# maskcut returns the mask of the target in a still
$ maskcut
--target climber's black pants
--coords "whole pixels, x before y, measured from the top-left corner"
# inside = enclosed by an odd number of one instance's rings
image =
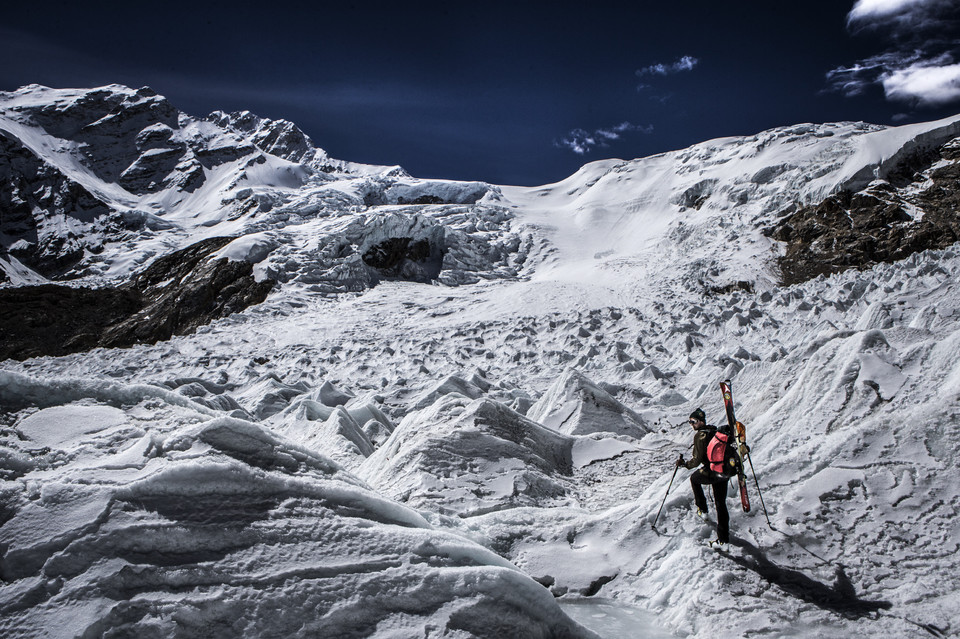
[[[707,484],[712,485],[717,516],[717,529],[719,542],[729,543],[729,514],[725,502],[727,495],[728,479],[710,471],[701,466],[698,470],[691,475],[690,479],[697,508],[705,513],[709,511],[702,486]]]

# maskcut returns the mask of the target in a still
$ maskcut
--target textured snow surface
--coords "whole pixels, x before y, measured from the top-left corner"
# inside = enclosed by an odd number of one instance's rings
[[[594,162],[559,184],[527,188],[416,180],[397,168],[340,163],[250,114],[222,114],[194,126],[213,140],[229,125],[240,143],[276,150],[257,165],[221,163],[195,192],[160,191],[137,197],[88,173],[63,146],[8,113],[0,125],[120,206],[156,217],[133,237],[107,242],[85,280],[104,281],[131,273],[145,258],[211,235],[237,234],[221,256],[256,263],[255,272],[280,282],[264,303],[162,344],[0,364],[1,629],[5,636],[369,636],[589,637],[555,603],[580,601],[613,633],[630,621],[678,636],[951,636],[957,634],[960,477],[960,247],[917,254],[903,261],[778,288],[772,260],[781,249],[761,232],[792,206],[883,178],[900,156],[955,136],[958,119],[893,129],[850,123],[788,127],[639,160]],[[751,513],[743,514],[731,483],[732,544],[718,552],[706,546],[716,531],[693,515],[687,470],[674,474],[673,461],[691,445],[688,413],[702,406],[712,424],[724,420],[718,381],[732,379],[738,418],[745,423],[763,504],[750,477]],[[442,269],[432,283],[384,278],[361,260],[369,248],[402,236],[443,246]],[[49,99],[23,91],[20,101]]]
[[[5,449],[7,480],[4,487],[6,521],[0,531],[4,552],[0,628],[5,636],[123,635],[128,636],[409,636],[436,627],[449,636],[588,636],[561,613],[550,594],[499,556],[459,536],[433,528],[417,512],[381,496],[322,455],[283,439],[257,424],[228,417],[211,417],[185,402],[167,403],[163,393],[111,384],[84,386],[92,397],[76,400],[72,383],[40,382],[15,373],[0,372],[3,405],[28,405],[18,423],[19,444]]]

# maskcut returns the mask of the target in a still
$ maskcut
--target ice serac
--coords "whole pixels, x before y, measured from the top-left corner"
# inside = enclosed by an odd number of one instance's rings
[[[641,416],[627,407],[575,369],[569,368],[562,375],[526,413],[529,418],[559,432],[570,435],[585,435],[604,432],[630,436],[639,439],[648,433],[649,429]]]
[[[20,481],[5,482],[2,492],[0,631],[6,636],[148,635],[241,636],[419,636],[429,627],[456,637],[592,637],[564,615],[548,592],[499,556],[455,534],[434,529],[417,512],[380,496],[325,457],[247,421],[208,415],[166,390],[86,384],[93,397],[77,400],[85,386],[55,381],[44,381],[0,371],[0,404],[25,406],[33,396],[44,400],[12,425],[22,437],[15,473]]]
[[[9,284],[35,283],[46,278],[115,282],[148,260],[209,237],[214,226],[220,236],[270,235],[271,246],[259,259],[274,258],[262,269],[281,281],[297,280],[327,294],[364,290],[387,278],[462,285],[496,277],[515,277],[524,257],[520,239],[509,231],[511,217],[499,202],[500,190],[486,183],[415,179],[400,168],[364,165],[332,159],[291,122],[261,118],[247,111],[228,114],[218,111],[203,119],[191,117],[148,88],[136,90],[114,85],[92,89],[53,89],[34,85],[0,96],[0,203],[11,212],[0,220],[0,269]],[[306,237],[325,237],[320,244]]]
[[[468,517],[492,511],[528,505],[544,506],[569,502],[573,439],[547,429],[496,401],[484,398],[472,400],[458,393],[450,393],[439,398],[427,409],[409,414],[398,426],[389,439],[363,463],[357,474],[383,493],[415,508]]]
[[[320,387],[304,392],[308,389],[304,381],[295,385],[283,384],[280,380],[271,378],[270,385],[281,390],[279,394],[272,392],[263,397],[272,396],[269,423],[275,431],[300,444],[325,454],[352,472],[385,440],[394,429],[392,422],[375,403],[362,396],[358,397],[347,391],[341,390],[329,381],[325,381]]]
[[[368,434],[346,409],[339,407],[331,409],[328,417],[324,420],[287,417],[281,420],[275,420],[275,430],[302,445],[326,455],[348,470],[353,471],[374,451],[374,444]]]

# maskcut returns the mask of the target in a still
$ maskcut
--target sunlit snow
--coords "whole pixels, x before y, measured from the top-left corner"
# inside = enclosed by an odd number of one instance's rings
[[[960,419],[960,252],[954,247],[780,288],[774,260],[783,248],[763,233],[787,207],[882,179],[901,156],[960,134],[960,118],[897,129],[847,123],[786,127],[743,138],[725,138],[641,160],[594,162],[560,183],[530,188],[414,179],[397,167],[366,167],[330,159],[318,148],[294,161],[267,153],[218,164],[192,194],[173,187],[138,197],[93,175],[70,147],[21,118],[11,106],[78,100],[83,93],[33,89],[5,95],[0,129],[121,210],[149,221],[135,234],[105,240],[82,282],[119,282],[155,256],[213,235],[237,235],[220,256],[254,263],[257,276],[279,282],[265,302],[168,342],[0,364],[0,504],[0,628],[5,636],[208,636],[547,637],[602,636],[946,636],[956,633]],[[712,424],[725,420],[718,381],[732,379],[738,418],[745,423],[752,454],[748,488],[754,509],[744,514],[731,482],[731,545],[712,551],[713,523],[695,518],[685,469],[670,484],[675,460],[692,442],[686,415],[702,406]],[[357,257],[386,239],[400,236],[443,244],[439,275],[424,282],[380,277]],[[182,117],[174,136],[207,137],[207,147],[255,145],[241,134]],[[40,277],[12,259],[2,263],[13,285]]]

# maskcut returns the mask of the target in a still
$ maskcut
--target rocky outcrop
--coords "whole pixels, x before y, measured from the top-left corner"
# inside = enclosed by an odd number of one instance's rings
[[[234,239],[221,237],[208,239],[157,260],[147,269],[136,277],[130,285],[144,300],[143,308],[131,316],[105,330],[100,344],[106,346],[128,346],[138,342],[152,343],[179,334],[188,334],[215,319],[235,313],[264,300],[272,285],[272,281],[256,282],[253,276],[251,263],[224,259],[211,259],[212,254]]]
[[[152,343],[195,331],[198,327],[263,301],[273,285],[272,281],[257,282],[252,275],[252,263],[213,258],[214,253],[234,238],[208,239],[157,260],[130,282],[115,288],[92,289],[47,285],[0,289],[0,360],[9,358],[21,360],[44,355],[58,356],[98,347],[127,347],[137,343]]]
[[[179,128],[177,109],[165,98],[146,87],[133,92],[124,87],[114,86],[86,92],[77,99],[57,100],[34,107],[21,108],[18,113],[42,128],[51,136],[80,143],[82,151],[82,161],[91,172],[106,182],[117,182],[133,193],[143,193],[165,180],[178,164],[186,149],[184,144],[171,143],[168,136],[164,139],[157,132],[158,125],[172,131]],[[148,136],[149,144],[144,148],[143,135]],[[144,133],[149,128],[153,135]]]
[[[56,278],[79,262],[86,252],[99,253],[103,248],[100,238],[103,233],[117,234],[126,228],[120,216],[92,194],[85,187],[33,153],[17,137],[0,130],[0,231],[2,238],[0,257],[5,253],[47,278]]]
[[[865,268],[878,263],[898,261],[923,250],[946,248],[960,239],[960,142],[957,138],[938,148],[915,152],[887,176],[889,180],[878,180],[862,191],[838,193],[813,206],[802,207],[783,218],[766,232],[771,238],[787,243],[786,250],[779,260],[782,282],[788,285],[853,268]]]
[[[111,289],[90,289],[48,284],[46,285],[0,289],[0,360],[11,358],[20,360],[47,355],[61,355],[88,350],[98,345],[105,327],[123,320],[142,308],[142,301],[137,293],[129,288]]]
[[[314,155],[315,149],[309,137],[294,124],[286,120],[272,120],[260,117],[248,111],[225,113],[221,111],[215,111],[205,118],[221,127],[233,129],[247,137],[262,151],[295,162],[304,162]]]

